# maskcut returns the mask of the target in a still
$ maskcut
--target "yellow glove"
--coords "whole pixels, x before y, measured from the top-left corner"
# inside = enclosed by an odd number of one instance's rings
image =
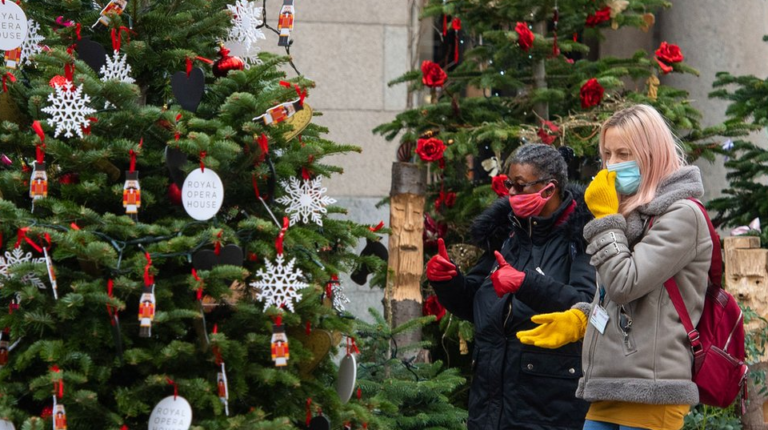
[[[616,172],[610,172],[603,168],[595,177],[586,189],[584,198],[587,205],[590,210],[596,218],[601,218],[608,215],[617,214],[619,209],[619,201],[615,186]]]
[[[531,321],[540,325],[533,329],[525,331],[521,331],[516,334],[517,338],[524,344],[532,345],[543,348],[554,349],[559,348],[569,343],[575,342],[582,339],[585,334],[587,323],[587,317],[581,310],[575,309],[571,309],[567,311],[536,315],[531,318]]]

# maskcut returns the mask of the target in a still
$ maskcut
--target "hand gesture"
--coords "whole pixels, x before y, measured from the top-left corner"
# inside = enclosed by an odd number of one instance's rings
[[[457,275],[457,270],[455,265],[451,262],[446,250],[444,242],[441,237],[438,241],[438,254],[432,257],[427,264],[427,268],[426,272],[428,280],[433,281],[448,281]]]

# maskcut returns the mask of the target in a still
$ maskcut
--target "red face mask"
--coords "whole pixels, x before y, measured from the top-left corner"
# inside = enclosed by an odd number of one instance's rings
[[[533,216],[538,216],[553,194],[546,198],[541,195],[546,191],[554,188],[554,184],[551,183],[537,193],[510,195],[509,199],[510,205],[515,215],[522,218],[527,218]]]

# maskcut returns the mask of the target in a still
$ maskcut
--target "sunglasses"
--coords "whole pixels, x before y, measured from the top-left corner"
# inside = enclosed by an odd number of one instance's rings
[[[625,337],[629,335],[632,325],[632,319],[626,311],[624,307],[625,306],[621,306],[619,316],[619,325]]]
[[[557,182],[552,179],[542,179],[526,183],[521,184],[508,179],[503,182],[503,184],[506,188],[510,190],[514,190],[518,194],[523,192],[527,188],[533,185],[552,181],[553,182]]]

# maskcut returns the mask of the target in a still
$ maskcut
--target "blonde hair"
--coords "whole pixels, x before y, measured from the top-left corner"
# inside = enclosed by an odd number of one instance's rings
[[[684,152],[674,136],[665,120],[660,113],[651,106],[639,104],[614,113],[602,126],[599,137],[599,148],[602,155],[605,141],[605,136],[608,130],[615,129],[621,142],[626,145],[635,157],[641,173],[641,181],[638,190],[635,194],[622,199],[619,210],[622,215],[626,216],[638,207],[651,202],[656,195],[656,191],[662,180],[687,164]]]

